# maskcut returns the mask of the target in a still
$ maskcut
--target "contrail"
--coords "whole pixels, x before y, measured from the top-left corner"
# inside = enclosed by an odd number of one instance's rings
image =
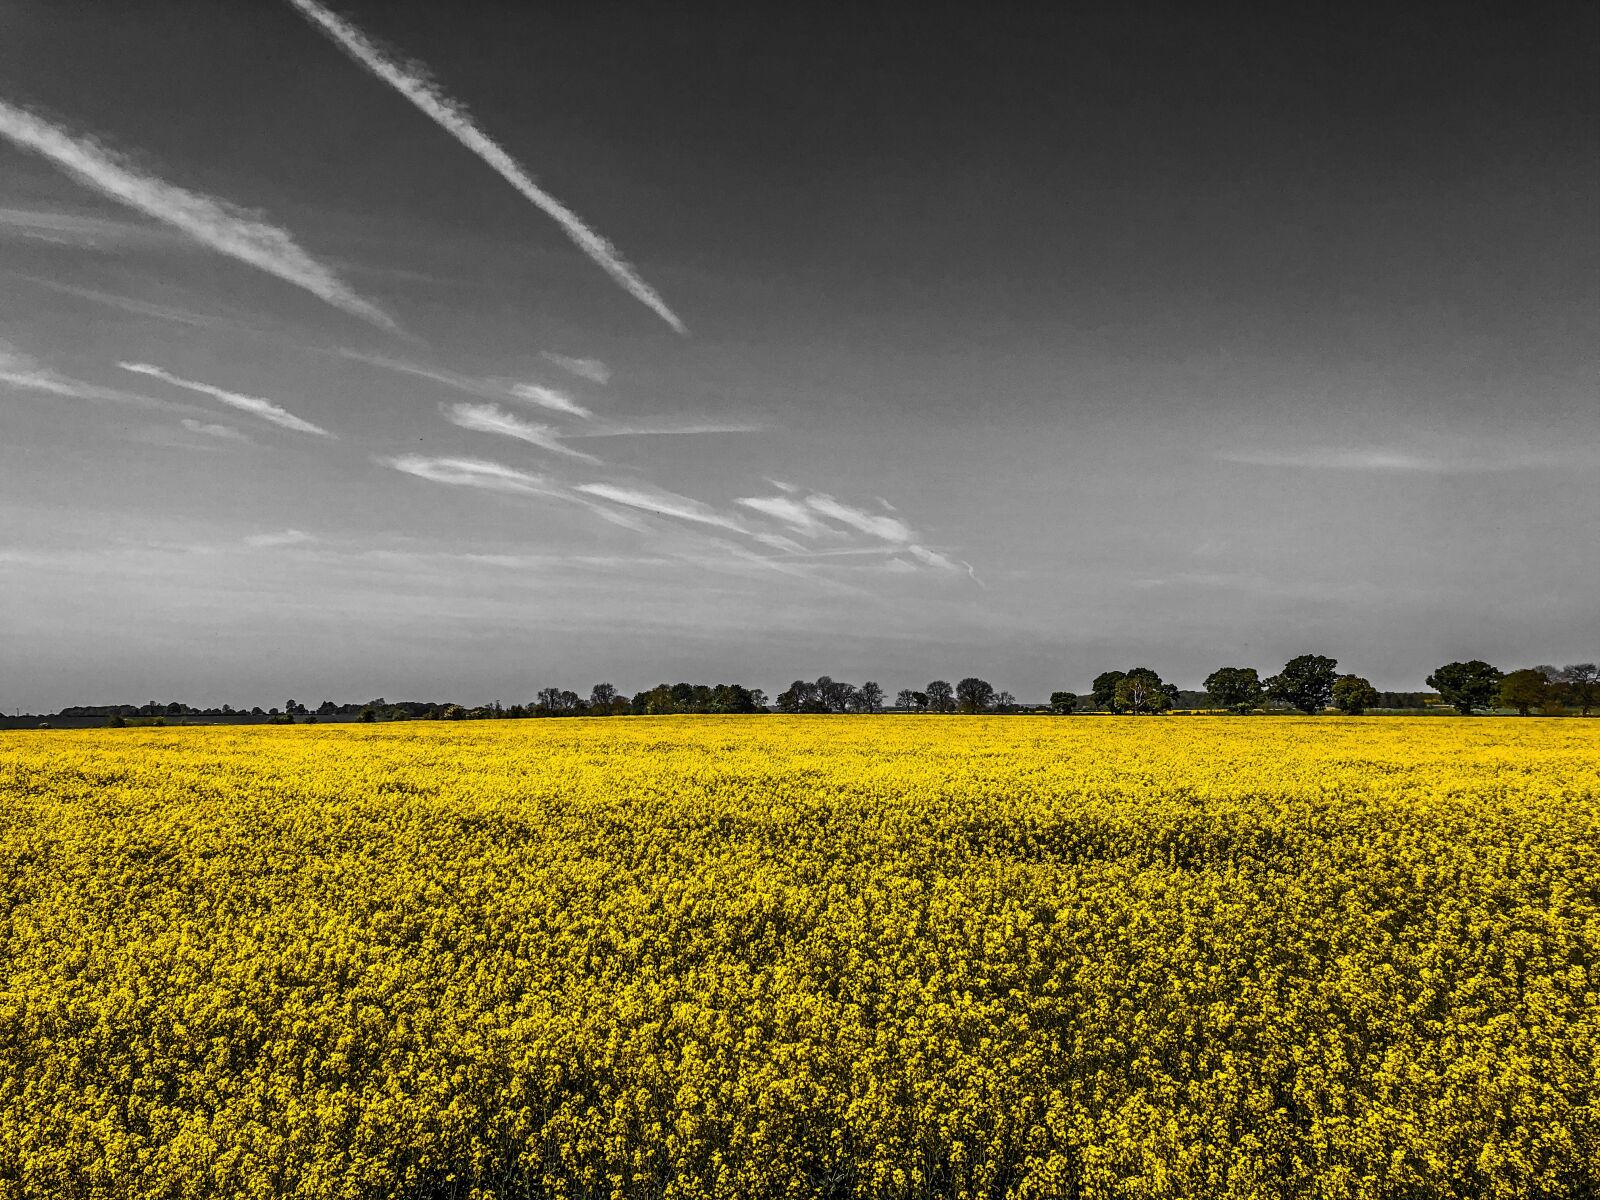
[[[680,334],[687,334],[685,326],[654,290],[640,278],[608,241],[586,226],[578,216],[535,183],[525,170],[500,146],[479,129],[463,106],[442,92],[419,64],[404,62],[387,53],[353,25],[314,0],[288,1],[359,64],[401,93],[455,139],[493,169],[527,199],[555,220],[578,247],[617,281],[628,292],[654,311]]]
[[[267,421],[295,431],[331,437],[328,431],[295,415],[272,401],[232,392],[201,382],[190,380],[171,374],[159,367],[143,363],[123,362],[118,365],[130,372],[158,379],[172,386],[204,394]]]
[[[65,129],[29,111],[0,99],[0,135],[19,147],[40,154],[95,191],[176,228],[213,249],[258,268],[309,291],[329,303],[385,329],[395,331],[395,323],[377,307],[348,289],[333,273],[306,253],[286,231],[258,219],[258,215],[219,199],[183,189],[142,172],[120,156],[87,137],[74,136]]]

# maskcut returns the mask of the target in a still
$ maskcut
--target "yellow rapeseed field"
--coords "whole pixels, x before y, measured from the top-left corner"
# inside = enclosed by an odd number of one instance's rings
[[[1503,1198],[1596,1196],[1600,1157],[1600,721],[1483,719],[756,717],[0,732],[0,1198],[676,1197]]]

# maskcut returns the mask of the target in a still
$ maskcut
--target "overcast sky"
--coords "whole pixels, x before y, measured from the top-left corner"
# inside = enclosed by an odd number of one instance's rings
[[[1243,19],[1198,6],[1107,6],[1106,15],[841,7],[451,4],[0,1],[0,702],[6,709],[179,698],[204,705],[415,697],[523,701],[543,686],[737,680],[772,691],[820,673],[897,688],[976,673],[1028,700],[1140,663],[1188,687],[1224,663],[1274,670],[1293,653],[1324,652],[1383,687],[1416,688],[1440,661],[1481,656],[1504,667],[1600,657],[1600,12],[1593,5],[1403,10]]]

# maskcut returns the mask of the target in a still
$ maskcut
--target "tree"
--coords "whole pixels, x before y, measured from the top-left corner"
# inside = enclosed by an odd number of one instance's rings
[[[1535,668],[1526,668],[1507,673],[1500,682],[1496,701],[1502,706],[1516,709],[1520,716],[1529,716],[1533,708],[1541,707],[1552,699],[1554,689],[1543,670]]]
[[[880,685],[873,681],[867,681],[862,684],[858,690],[858,702],[862,710],[866,712],[880,712],[883,706],[884,692]]]
[[[1173,706],[1171,690],[1152,669],[1137,667],[1124,674],[1117,684],[1113,696],[1113,711],[1134,714],[1163,712]]]
[[[995,694],[993,706],[997,712],[1014,712],[1018,707],[1014,694],[1003,690]]]
[[[927,684],[926,693],[928,700],[927,707],[933,712],[948,712],[953,710],[954,706],[953,696],[954,692],[948,681],[936,680]]]
[[[581,707],[582,702],[577,693],[569,690],[548,687],[540,690],[536,697],[535,704],[536,715],[549,716],[572,715]]]
[[[1107,671],[1095,677],[1092,684],[1091,697],[1096,707],[1115,712],[1120,711],[1116,706],[1116,689],[1127,673],[1121,671]]]
[[[1050,695],[1050,707],[1053,712],[1059,715],[1069,714],[1075,711],[1078,701],[1077,695],[1069,691],[1056,691]]]
[[[1470,716],[1475,709],[1486,709],[1492,706],[1503,677],[1501,672],[1489,664],[1480,660],[1446,663],[1427,678],[1426,683],[1437,691],[1444,700],[1464,716]]]
[[[654,715],[669,714],[675,711],[670,684],[662,684],[637,694],[631,699],[631,710],[640,715]]]
[[[781,712],[790,713],[797,713],[803,710],[814,690],[812,685],[802,680],[795,680],[787,690],[780,692],[776,698],[776,705]]]
[[[902,689],[896,696],[896,707],[903,710],[914,710],[926,707],[926,696],[911,689]]]
[[[840,713],[849,711],[857,705],[857,691],[854,685],[840,681],[836,681],[827,676],[818,676],[815,686],[823,712]]]
[[[1578,707],[1583,716],[1588,716],[1592,708],[1600,704],[1600,668],[1594,663],[1579,663],[1565,666],[1559,673],[1559,680],[1565,695],[1573,706]]]
[[[589,707],[593,715],[610,715],[612,711],[612,706],[617,697],[617,689],[611,683],[598,683],[593,686],[589,700]]]
[[[1308,715],[1319,713],[1327,708],[1332,698],[1332,689],[1337,676],[1337,660],[1320,655],[1304,654],[1291,659],[1279,674],[1266,680],[1265,687],[1267,697],[1286,703]]]
[[[1379,694],[1366,678],[1347,673],[1336,678],[1331,690],[1331,699],[1340,712],[1349,716],[1362,715],[1368,707],[1378,704]]]
[[[960,710],[969,713],[976,713],[986,711],[992,707],[995,699],[995,690],[987,681],[974,677],[966,677],[956,684],[955,695]]]
[[[1266,693],[1255,667],[1224,667],[1218,669],[1206,678],[1203,685],[1206,692],[1216,706],[1238,714],[1250,713],[1260,707]]]

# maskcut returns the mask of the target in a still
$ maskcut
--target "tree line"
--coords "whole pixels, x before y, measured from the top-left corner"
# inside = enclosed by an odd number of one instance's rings
[[[1441,703],[1464,715],[1500,709],[1527,715],[1589,714],[1600,706],[1600,668],[1593,663],[1536,666],[1503,671],[1480,659],[1444,663],[1426,678],[1431,692],[1382,692],[1360,675],[1339,672],[1336,658],[1305,653],[1289,660],[1278,673],[1263,678],[1253,666],[1223,666],[1206,677],[1202,691],[1183,691],[1146,665],[1097,674],[1086,697],[1069,691],[1052,692],[1047,706],[1026,706],[980,677],[968,676],[954,684],[937,678],[920,689],[902,688],[895,697],[894,710],[915,713],[1056,713],[1100,712],[1124,715],[1155,715],[1181,708],[1204,708],[1242,714],[1273,710],[1358,715],[1373,709],[1421,709]],[[53,715],[74,720],[105,718],[108,725],[163,724],[169,720],[294,722],[500,719],[632,715],[780,713],[809,714],[878,713],[887,708],[885,689],[875,681],[854,684],[822,675],[812,681],[796,680],[770,703],[763,691],[738,684],[663,683],[628,697],[610,683],[594,684],[587,697],[566,689],[546,686],[530,703],[468,707],[451,702],[375,700],[341,704],[326,699],[314,709],[291,698],[281,708],[198,708],[175,701],[128,705],[71,706]]]
[[[1211,707],[1243,715],[1277,707],[1312,715],[1334,709],[1346,715],[1360,715],[1372,708],[1384,707],[1393,694],[1380,693],[1364,676],[1339,672],[1336,658],[1306,653],[1289,660],[1278,673],[1263,679],[1255,667],[1225,666],[1213,671],[1203,683]],[[1425,681],[1441,701],[1464,716],[1497,708],[1513,709],[1525,717],[1536,711],[1553,714],[1575,708],[1586,717],[1600,702],[1600,669],[1593,663],[1570,664],[1562,669],[1547,665],[1504,672],[1481,659],[1442,664]],[[1126,671],[1106,671],[1094,679],[1089,702],[1093,709],[1126,714],[1155,714],[1176,708],[1180,692],[1147,666]],[[1071,692],[1053,693],[1051,710],[1068,713],[1079,709],[1079,698]]]

